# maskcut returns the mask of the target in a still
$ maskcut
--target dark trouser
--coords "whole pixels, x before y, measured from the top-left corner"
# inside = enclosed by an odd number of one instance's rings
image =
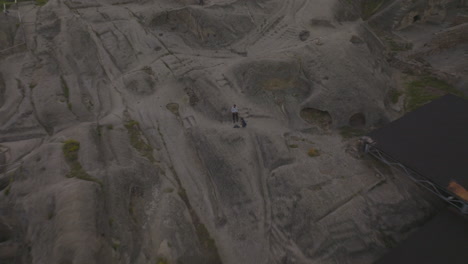
[[[238,113],[232,113],[233,122],[235,123],[238,122]]]

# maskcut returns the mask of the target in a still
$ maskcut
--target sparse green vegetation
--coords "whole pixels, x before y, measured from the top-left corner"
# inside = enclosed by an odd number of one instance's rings
[[[125,123],[126,130],[127,129],[131,145],[143,156],[150,160],[151,162],[155,162],[155,159],[153,155],[153,149],[147,142],[142,133],[138,122],[134,120],[130,120]]]
[[[71,139],[65,141],[62,150],[63,148],[63,152],[68,163],[69,162],[73,162],[77,161],[78,157],[78,152],[80,148],[80,144],[78,141]]]
[[[99,124],[96,128],[97,135],[100,137],[102,136],[102,126],[100,125]]]
[[[64,155],[67,162],[70,167],[70,172],[66,176],[70,178],[77,178],[83,180],[95,182],[102,186],[102,182],[98,179],[88,174],[82,167],[78,159],[78,153],[80,148],[80,144],[77,140],[69,139],[64,142],[62,149]]]
[[[207,253],[211,254],[213,259],[220,259],[214,239],[212,239],[205,225],[200,222],[196,223],[194,223],[195,227],[198,237],[199,241],[204,249],[206,249]]]
[[[412,111],[433,100],[439,97],[440,95],[435,94],[428,91],[423,87],[415,86],[410,86],[407,91],[407,95],[406,108],[407,111]]]
[[[423,76],[416,80],[407,83],[407,88],[406,92],[407,98],[405,103],[405,107],[407,111],[412,111],[431,101],[440,97],[448,93],[451,93],[459,96],[463,96],[462,92],[456,89],[449,84],[443,81],[431,76]]]
[[[289,148],[298,148],[298,145],[296,144],[293,144],[289,145]]]
[[[362,10],[362,16],[364,20],[369,18],[380,9],[380,8],[385,2],[385,0],[370,0],[366,1],[363,1],[362,4],[361,8]]]
[[[139,122],[134,120],[131,120],[127,121],[125,125],[126,127],[130,127],[133,128],[135,126],[139,126]]]
[[[212,239],[206,227],[200,220],[198,216],[192,207],[189,200],[185,190],[182,186],[180,180],[176,177],[179,187],[178,194],[181,199],[185,204],[191,216],[193,224],[194,225],[198,240],[209,259],[211,259],[213,263],[220,263],[220,257],[214,239]]]
[[[66,83],[66,82],[62,76],[61,75],[62,87],[63,93],[67,100],[68,102],[69,96],[69,89],[67,84]]]
[[[13,0],[1,0],[0,3],[0,4],[3,9],[3,5],[5,4],[7,9],[11,6],[15,4],[15,1]],[[49,1],[47,0],[34,0],[35,4],[40,6],[44,5]],[[18,4],[20,2],[25,2],[30,0],[17,0]]]
[[[0,1],[1,8],[3,9],[3,8],[4,3],[7,9],[12,5],[15,4],[14,1]]]
[[[61,74],[60,79],[61,77],[61,83],[62,91],[67,103],[67,106],[70,111],[72,110],[72,105],[69,100],[69,88],[65,80]]]
[[[113,239],[112,240],[112,248],[116,251],[119,249],[121,244],[120,241]]]
[[[403,95],[403,93],[401,91],[393,89],[394,90],[391,90],[389,94],[391,102],[394,104],[396,104],[398,101],[401,95]]]
[[[11,188],[13,182],[13,178],[11,178],[9,179],[9,183],[8,185],[4,191],[4,195],[7,196],[10,194]]]
[[[167,189],[166,187],[163,191],[163,192],[167,193],[171,193],[175,190],[173,188],[169,187]]]
[[[47,214],[47,219],[50,220],[55,216],[54,212],[53,211],[49,211],[48,216]]]
[[[36,82],[32,82],[29,84],[29,88],[32,89],[36,87],[37,85],[37,83]]]
[[[113,125],[111,124],[109,125],[107,125],[107,129],[110,130],[111,130],[113,129]]]
[[[36,5],[41,6],[45,5],[48,1],[49,0],[35,0]]]
[[[156,263],[157,264],[168,264],[167,260],[164,258],[158,258],[158,259]]]
[[[347,139],[349,138],[363,136],[366,132],[365,130],[348,126],[345,126],[340,128],[340,133],[343,138]]]
[[[404,42],[398,42],[393,39],[389,38],[386,38],[386,40],[388,44],[391,51],[407,51],[412,49],[413,48],[413,44],[412,43]]]
[[[112,227],[114,222],[114,219],[113,218],[109,218],[108,223],[110,227]]]
[[[318,150],[314,148],[310,148],[308,152],[308,156],[312,157],[316,157],[321,155],[320,154]]]

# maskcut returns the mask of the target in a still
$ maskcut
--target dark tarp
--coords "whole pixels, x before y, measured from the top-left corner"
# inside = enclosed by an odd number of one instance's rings
[[[468,219],[449,210],[445,210],[420,229],[413,234],[407,239],[380,259],[374,264],[416,264],[420,263],[425,264],[468,264]]]
[[[446,189],[452,180],[468,191],[468,101],[459,97],[449,94],[433,101],[389,124],[367,135],[377,142],[374,146],[399,162],[442,187]]]

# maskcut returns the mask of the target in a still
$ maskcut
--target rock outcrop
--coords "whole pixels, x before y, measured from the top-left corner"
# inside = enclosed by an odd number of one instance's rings
[[[49,0],[43,7],[27,1],[12,7],[8,17],[0,17],[0,49],[23,45],[0,53],[0,263],[133,263],[371,263],[433,215],[439,205],[431,196],[397,173],[359,154],[355,137],[349,138],[345,134],[351,129],[352,135],[383,124],[400,115],[388,104],[388,93],[397,87],[395,70],[389,65],[384,43],[356,9],[350,9],[350,1],[328,0],[228,0],[184,1]],[[229,108],[236,103],[248,126],[234,130]],[[406,26],[414,11],[406,11],[397,19],[393,16],[388,25],[395,30]],[[429,7],[421,7],[421,21],[438,6],[448,1],[430,1]],[[369,20],[371,24],[386,15],[386,11],[406,1],[394,1]],[[16,30],[15,12],[20,12],[22,19]]]

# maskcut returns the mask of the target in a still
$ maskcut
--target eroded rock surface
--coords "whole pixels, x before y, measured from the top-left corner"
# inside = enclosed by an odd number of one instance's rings
[[[449,9],[442,8],[451,1],[432,1],[429,6],[419,3],[406,13],[401,11],[415,1],[384,1],[365,17],[358,4],[337,0],[205,0],[203,6],[196,0],[122,1],[107,0],[97,1],[49,0],[43,7],[27,1],[11,7],[10,16],[1,17],[0,49],[17,46],[0,54],[0,263],[126,263],[130,264],[163,263],[371,263],[433,215],[438,204],[429,195],[394,171],[358,154],[355,138],[343,138],[339,129],[347,126],[365,130],[401,115],[388,104],[388,94],[399,85],[385,53],[385,44],[362,17],[372,23],[382,21],[382,31],[408,28],[417,11],[419,23],[445,18]],[[241,129],[233,129],[230,113],[231,104],[237,104],[248,125]],[[465,30],[466,22],[462,21],[444,35]],[[432,18],[436,2],[441,4],[440,16]],[[436,60],[437,53],[427,51],[424,55]],[[24,22],[16,28],[18,10]]]

